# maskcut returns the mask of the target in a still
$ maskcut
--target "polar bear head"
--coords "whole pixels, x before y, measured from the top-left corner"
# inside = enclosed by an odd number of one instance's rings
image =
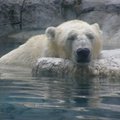
[[[96,23],[91,25],[85,22],[78,20],[74,20],[66,22],[56,27],[50,27],[46,29],[46,35],[48,39],[48,45],[51,46],[49,50],[53,52],[50,54],[54,54],[52,56],[56,57],[65,58],[72,60],[74,63],[81,64],[87,64],[91,62],[92,60],[97,59],[100,53],[102,46],[102,38],[101,31],[98,24]]]

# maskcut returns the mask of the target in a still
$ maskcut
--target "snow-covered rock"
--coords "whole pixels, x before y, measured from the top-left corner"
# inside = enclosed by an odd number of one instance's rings
[[[37,62],[32,71],[34,76],[57,76],[61,77],[72,76],[98,76],[103,77],[107,76],[112,77],[120,77],[120,49],[115,49],[117,50],[103,50],[101,53],[101,58],[97,60],[95,60],[87,66],[80,66],[75,64],[74,65],[72,61],[65,59],[67,60],[60,58],[39,58]]]

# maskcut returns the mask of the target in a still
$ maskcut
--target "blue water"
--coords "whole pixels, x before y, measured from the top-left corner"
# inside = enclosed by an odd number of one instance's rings
[[[96,77],[92,78],[89,78],[82,76],[79,78],[72,78],[66,79],[68,78],[47,77],[32,77],[31,70],[31,69],[20,66],[0,66],[0,120],[120,120],[120,79],[108,78],[100,78]],[[2,53],[6,53],[6,48],[4,52]]]

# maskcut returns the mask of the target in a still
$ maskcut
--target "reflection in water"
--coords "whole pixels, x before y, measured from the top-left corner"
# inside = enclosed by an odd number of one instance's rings
[[[32,77],[31,74],[31,70],[28,68],[23,68],[19,66],[1,66],[0,73],[0,119],[3,120],[11,120],[15,119],[16,120],[20,119],[25,120],[31,120],[35,119],[36,120],[80,120],[78,119],[85,120],[118,120],[120,117],[120,80],[105,78],[88,78],[86,77],[70,79],[64,78],[66,79],[42,77],[40,78]]]

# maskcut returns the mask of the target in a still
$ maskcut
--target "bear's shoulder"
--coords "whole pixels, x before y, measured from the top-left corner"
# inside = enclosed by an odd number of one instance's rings
[[[41,44],[39,43],[43,44],[41,43],[46,43],[47,42],[47,38],[45,34],[41,34],[43,35],[36,35],[32,37],[29,39],[28,40],[25,44],[28,45]]]

